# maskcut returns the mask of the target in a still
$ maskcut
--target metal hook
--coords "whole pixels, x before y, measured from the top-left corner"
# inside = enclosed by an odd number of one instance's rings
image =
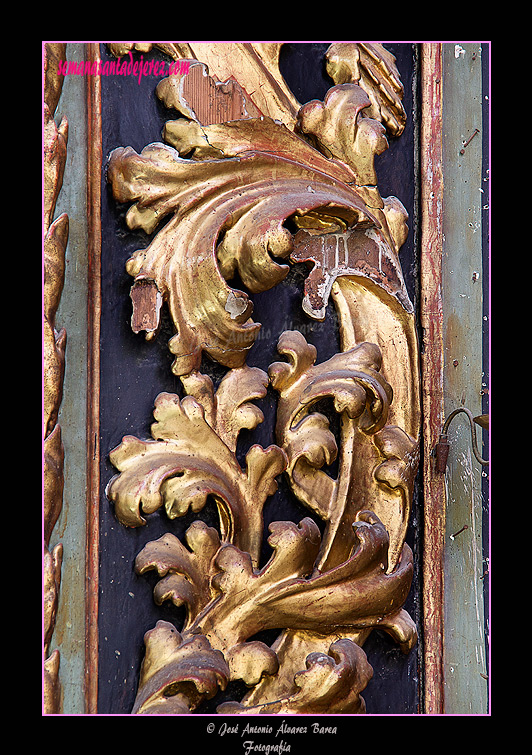
[[[489,428],[487,415],[481,415],[478,417],[474,417],[471,411],[464,407],[459,407],[450,414],[445,421],[440,436],[439,440],[434,449],[436,460],[436,472],[445,473],[450,447],[448,440],[447,433],[451,421],[460,413],[465,413],[469,420],[471,432],[471,439],[473,452],[475,457],[480,464],[484,466],[489,464],[489,460],[484,460],[478,450],[475,422],[485,429]]]

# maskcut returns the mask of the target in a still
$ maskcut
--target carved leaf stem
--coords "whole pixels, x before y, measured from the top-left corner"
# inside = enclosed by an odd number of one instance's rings
[[[361,512],[353,526],[358,544],[344,563],[322,574],[304,579],[313,569],[320,542],[319,530],[311,519],[305,519],[297,526],[288,522],[278,522],[270,526],[272,534],[268,540],[275,553],[260,573],[253,570],[249,555],[232,546],[223,546],[216,558],[216,564],[223,571],[213,579],[214,588],[221,591],[222,596],[206,606],[188,631],[206,635],[214,645],[225,650],[246,640],[261,629],[294,628],[328,634],[338,628],[376,626],[384,616],[397,613],[406,598],[412,577],[412,556],[408,546],[404,546],[402,560],[392,574],[386,574],[388,536],[382,524],[371,512]]]

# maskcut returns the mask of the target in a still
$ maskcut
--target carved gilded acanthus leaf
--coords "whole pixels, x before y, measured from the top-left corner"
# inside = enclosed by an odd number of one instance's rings
[[[135,527],[147,523],[142,514],[149,515],[163,506],[170,518],[182,516],[189,511],[198,512],[204,507],[208,496],[213,496],[218,503],[222,539],[236,544],[252,556],[254,562],[258,561],[262,538],[262,507],[267,497],[273,494],[277,488],[276,477],[286,468],[286,455],[282,449],[274,445],[265,449],[255,444],[246,454],[246,469],[242,471],[235,454],[237,435],[242,428],[250,429],[262,420],[262,413],[247,400],[265,394],[265,374],[257,369],[243,367],[225,377],[215,394],[206,383],[210,378],[189,376],[184,382],[196,394],[183,397],[166,393],[161,394],[156,398],[154,414],[156,421],[151,427],[152,440],[141,440],[127,435],[120,445],[110,453],[110,461],[121,472],[108,483],[107,494],[114,503],[117,516],[124,525]],[[238,390],[233,389],[240,382]]]
[[[229,669],[222,653],[211,648],[205,637],[199,636],[184,639],[171,623],[159,621],[156,626],[145,635],[146,653],[142,663],[140,678],[140,691],[135,702],[133,713],[142,714],[174,714],[190,713],[205,699],[212,698],[219,688],[224,689],[229,679]]]
[[[245,705],[241,703],[225,703],[219,706],[217,713],[228,715],[271,714],[291,714],[306,713],[311,708],[313,712],[327,714],[344,713],[357,714],[365,712],[365,703],[360,694],[372,677],[373,670],[367,661],[365,654],[357,644],[346,637],[332,643],[326,652],[314,652],[309,654],[305,661],[306,669],[295,673],[293,680],[294,689],[283,698],[255,705]]]
[[[229,287],[224,277],[237,268],[243,281],[254,292],[267,290],[284,278],[289,268],[273,260],[288,257],[293,247],[292,236],[283,225],[290,216],[304,216],[316,210],[323,215],[337,217],[348,226],[366,227],[376,224],[375,219],[355,190],[332,174],[323,173],[323,157],[282,126],[269,121],[264,128],[268,144],[280,144],[279,151],[243,151],[234,156],[198,161],[181,158],[175,150],[163,144],[151,144],[139,155],[129,147],[114,150],[109,158],[108,176],[115,198],[121,202],[134,201],[125,218],[129,229],[140,228],[150,234],[168,214],[170,219],[146,249],[139,250],[128,260],[127,271],[138,281],[149,282],[167,303],[177,332],[168,347],[175,356],[173,371],[182,376],[199,368],[203,351],[226,367],[241,367],[261,327],[251,320],[252,303],[246,293]],[[152,317],[149,337],[157,331],[156,318]],[[246,186],[246,192],[234,190],[239,186]],[[276,191],[270,192],[274,180]]]
[[[179,539],[170,533],[163,535],[159,540],[148,543],[137,556],[134,568],[139,575],[154,569],[161,578],[154,589],[154,601],[159,605],[170,599],[175,606],[187,606],[187,618],[184,625],[185,630],[214,595],[210,580],[216,572],[214,558],[221,546],[221,542],[217,530],[206,526],[202,521],[196,521],[188,529],[185,537],[188,548],[183,545]]]
[[[337,567],[312,576],[321,541],[318,526],[308,517],[296,525],[291,522],[276,522],[271,524],[268,542],[275,553],[261,571],[254,569],[249,555],[232,545],[223,545],[215,560],[221,572],[211,580],[215,589],[221,593],[202,611],[187,632],[205,634],[214,646],[226,650],[248,639],[261,630],[285,627],[313,631],[326,636],[339,627],[363,628],[378,625],[384,616],[396,614],[406,599],[412,578],[412,553],[405,545],[401,560],[392,573],[386,573],[388,554],[388,536],[382,524],[372,512],[360,512],[352,526],[355,532],[355,544],[349,558]]]
[[[183,378],[184,386],[198,398],[161,394],[157,400],[151,442],[128,437],[109,457],[121,473],[110,481],[107,492],[121,521],[133,527],[144,522],[139,510],[148,515],[163,504],[171,517],[202,508],[209,494],[219,503],[221,536],[197,521],[187,532],[188,550],[171,534],[145,546],[135,562],[139,574],[154,568],[161,578],[153,591],[157,603],[169,600],[188,609],[182,637],[203,636],[230,661],[230,676],[260,685],[262,679],[277,675],[278,658],[261,645],[247,648],[247,641],[260,630],[278,628],[297,632],[313,632],[334,642],[334,634],[350,628],[350,639],[374,625],[401,636],[402,607],[412,580],[412,553],[401,541],[399,555],[390,557],[390,534],[374,512],[356,510],[323,471],[313,470],[331,483],[340,515],[310,497],[320,486],[304,466],[298,479],[293,473],[304,454],[307,465],[319,467],[334,449],[334,439],[323,416],[307,414],[315,402],[327,395],[334,397],[336,410],[359,426],[361,433],[376,436],[384,429],[392,391],[379,374],[379,349],[369,343],[337,355],[323,365],[315,366],[316,351],[298,332],[287,333],[281,339],[280,352],[291,357],[291,363],[275,363],[270,370],[273,385],[281,393],[278,433],[287,453],[274,445],[265,451],[254,445],[247,455],[247,475],[239,467],[233,454],[239,429],[256,425],[263,415],[247,400],[264,395],[264,373],[251,367],[228,372],[215,393],[210,378],[197,374]],[[277,489],[274,478],[286,467],[287,459],[296,494],[329,523],[323,542],[314,520],[271,523],[268,542],[274,554],[262,569],[257,565],[262,536],[262,502]],[[397,483],[402,448],[377,451],[375,465],[385,481]],[[409,621],[407,637],[401,640],[411,646],[416,631]],[[387,460],[395,449],[394,466],[386,473]],[[142,684],[138,693],[142,701],[147,693]],[[313,435],[305,426],[320,430]]]
[[[365,110],[366,116],[382,122],[393,136],[398,136],[403,132],[406,121],[406,115],[402,102],[404,91],[396,65],[395,57],[381,43],[357,43],[353,44],[337,43],[330,46],[326,54],[327,71],[336,84],[353,83],[359,85],[367,94],[371,103]]]
[[[371,103],[363,89],[355,85],[346,84],[334,87],[328,91],[323,103],[313,99],[299,110],[298,128],[303,134],[311,134],[318,144],[321,151],[329,157],[333,157],[349,165],[353,171],[355,184],[362,186],[376,186],[377,182],[374,166],[374,156],[382,153],[388,147],[384,127],[375,119],[361,117],[361,113]]]
[[[283,333],[278,346],[280,353],[289,357],[290,363],[279,362],[271,365],[269,372],[272,385],[280,394],[276,430],[278,442],[287,452],[289,461],[287,470],[294,491],[299,498],[329,524],[319,565],[336,565],[344,560],[353,544],[352,522],[358,511],[370,505],[385,520],[391,539],[389,569],[393,568],[399,559],[410,511],[408,495],[403,497],[392,515],[388,499],[382,507],[377,504],[382,494],[380,482],[396,489],[403,481],[398,470],[404,471],[405,484],[410,484],[409,460],[417,444],[400,429],[386,425],[393,392],[380,372],[382,360],[380,350],[375,344],[365,343],[336,355],[323,364],[315,365],[316,351],[298,331]],[[337,481],[332,480],[321,468],[336,458],[336,441],[328,429],[328,422],[322,414],[309,413],[313,404],[327,396],[333,396],[336,411],[343,415],[344,427],[349,428],[351,444],[350,452],[342,454]],[[393,484],[389,458],[395,459]]]

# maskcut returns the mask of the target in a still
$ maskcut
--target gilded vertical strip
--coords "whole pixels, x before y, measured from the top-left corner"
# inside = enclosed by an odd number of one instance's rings
[[[421,124],[420,135],[421,201],[421,289],[420,316],[423,337],[422,352],[422,375],[424,458],[423,474],[424,486],[424,543],[423,588],[424,655],[425,661],[424,688],[425,712],[431,714],[444,713],[443,684],[443,555],[445,520],[445,500],[444,477],[435,473],[432,451],[437,442],[444,418],[443,395],[443,324],[441,288],[443,187],[442,159],[442,52],[440,43],[421,44]]]

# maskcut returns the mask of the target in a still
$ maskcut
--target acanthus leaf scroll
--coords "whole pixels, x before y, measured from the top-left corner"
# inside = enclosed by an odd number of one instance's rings
[[[375,626],[391,634],[406,653],[417,642],[416,626],[403,607],[413,578],[413,554],[405,540],[418,461],[419,403],[415,325],[398,255],[406,236],[407,214],[399,199],[379,196],[373,158],[387,148],[386,130],[397,136],[403,128],[402,88],[392,55],[379,44],[334,44],[327,53],[328,70],[335,83],[322,102],[296,103],[278,71],[279,44],[244,44],[202,44],[164,45],[164,52],[175,59],[187,58],[215,93],[210,110],[204,90],[179,73],[160,81],[156,94],[181,116],[165,125],[165,143],[148,144],[139,155],[130,147],[119,147],[109,155],[108,178],[117,201],[130,203],[126,224],[155,234],[148,247],[133,254],[125,267],[132,278],[133,328],[157,338],[161,305],[167,304],[176,331],[168,345],[185,395],[163,394],[156,396],[150,440],[126,436],[109,457],[119,473],[108,482],[107,494],[122,525],[145,526],[151,512],[163,507],[170,518],[201,512],[209,496],[217,503],[219,531],[198,520],[188,528],[184,543],[170,533],[146,545],[136,559],[136,572],[157,571],[154,600],[187,607],[181,631],[163,621],[145,635],[146,651],[133,713],[190,713],[234,679],[242,679],[250,690],[241,701],[220,705],[219,713],[366,712],[361,694],[373,673],[361,646]],[[331,297],[339,315],[342,352],[318,364],[316,350],[299,331],[285,331],[278,340],[279,360],[266,373],[246,363],[261,326],[252,320],[252,295],[276,287],[298,260],[312,268],[306,282],[304,312],[320,320]],[[258,563],[263,536],[263,506],[285,473],[292,492],[313,514],[297,522],[271,522],[268,542],[273,553],[265,565]],[[252,445],[242,467],[235,452],[239,431],[256,427],[264,418],[255,401],[264,396],[269,385],[278,395],[275,441],[268,448]],[[341,423],[339,444],[319,406],[320,399],[331,398]],[[201,370],[203,353],[228,370],[217,388]],[[237,119],[216,120],[227,109],[227,93],[236,98]],[[253,637],[265,628],[280,632],[271,647]],[[249,95],[260,72],[265,75],[258,102]],[[338,456],[338,475],[334,479],[325,468]],[[236,272],[246,291],[230,287]],[[113,51],[120,55],[136,46],[130,42]]]

